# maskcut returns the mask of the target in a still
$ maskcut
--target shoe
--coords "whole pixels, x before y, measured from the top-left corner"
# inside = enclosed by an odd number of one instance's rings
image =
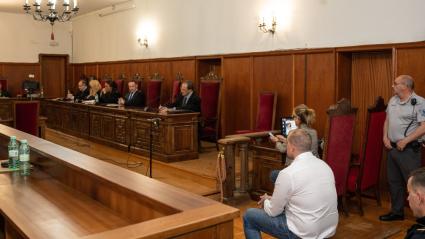
[[[404,216],[402,215],[393,214],[391,211],[390,213],[383,215],[382,214],[379,218],[379,220],[384,221],[391,221],[400,220],[404,220]]]

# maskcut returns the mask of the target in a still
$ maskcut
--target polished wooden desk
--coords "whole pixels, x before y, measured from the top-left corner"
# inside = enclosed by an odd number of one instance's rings
[[[34,166],[31,176],[23,177],[16,173],[0,174],[0,211],[6,238],[88,238],[99,239],[118,238],[122,239],[135,238],[233,238],[233,219],[239,216],[239,210],[214,201],[174,187],[63,147],[0,124],[0,156],[5,158],[7,154],[7,143],[10,136],[14,135],[19,139],[27,139],[31,148],[31,162]]]
[[[47,123],[48,127],[79,137],[88,138],[94,141],[146,156],[149,154],[150,131],[152,124],[148,119],[157,118],[161,119],[158,128],[153,127],[153,158],[167,162],[185,160],[198,158],[198,113],[166,114],[162,114],[146,112],[139,108],[123,107],[111,107],[95,105],[87,105],[69,102],[49,100],[43,100],[41,104],[41,113],[48,118]]]

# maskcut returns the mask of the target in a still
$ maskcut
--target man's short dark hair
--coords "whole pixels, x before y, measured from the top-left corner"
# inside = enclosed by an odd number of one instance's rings
[[[193,87],[193,83],[191,80],[187,80],[182,83],[187,85],[187,89],[192,90],[193,90],[194,86]]]
[[[301,152],[304,152],[311,151],[312,140],[310,135],[303,129],[295,129],[290,132],[287,140],[296,148]]]
[[[105,83],[109,85],[111,88],[116,89],[117,87],[116,83],[112,80],[106,80]]]
[[[420,187],[424,189],[425,189],[425,167],[414,170],[414,171],[410,174],[411,182],[412,187],[416,189],[416,188]]]
[[[86,80],[84,79],[80,79],[79,83],[80,82],[83,82],[81,83],[85,86],[88,86],[88,84]]]

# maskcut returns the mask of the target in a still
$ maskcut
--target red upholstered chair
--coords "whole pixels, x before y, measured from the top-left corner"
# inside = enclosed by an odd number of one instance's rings
[[[386,111],[385,113],[386,106],[382,97],[378,97],[374,106],[370,107],[369,106],[366,124],[365,136],[366,136],[363,144],[357,162],[353,162],[349,171],[347,187],[348,191],[356,194],[358,201],[361,215],[363,215],[361,196],[362,192],[372,188],[374,188],[378,205],[380,205],[379,179],[381,164],[383,153],[383,142],[382,138],[383,132],[383,128],[386,117]]]
[[[172,91],[171,100],[170,102],[174,103],[175,102],[177,97],[180,92],[180,88],[182,81],[176,80],[173,81]]]
[[[105,82],[108,82],[106,81],[111,80],[112,82],[112,77],[107,74],[106,73],[100,81],[101,87],[104,88],[105,84]]]
[[[14,101],[13,104],[14,128],[33,135],[38,136],[38,130],[39,108],[39,101]]]
[[[114,80],[115,83],[117,87],[117,90],[120,94],[122,97],[124,94],[124,80],[120,79],[116,80]]]
[[[170,102],[174,103],[175,102],[177,97],[180,92],[180,88],[184,78],[182,74],[183,73],[178,72],[176,76],[176,78],[173,82],[172,91]]]
[[[147,83],[147,106],[150,108],[155,108],[159,107],[161,98],[161,94],[162,80],[158,73],[155,73]]]
[[[221,79],[218,75],[213,72],[209,72],[206,76],[201,78],[200,87],[201,109],[201,129],[200,140],[207,140],[218,143],[217,142],[219,136],[218,134],[220,110],[220,93]]]
[[[236,134],[251,133],[253,132],[268,131],[272,130],[274,128],[275,118],[276,106],[277,96],[276,92],[263,92],[259,94],[258,107],[256,123],[255,129],[251,130],[240,130],[236,131]]]
[[[8,87],[7,80],[0,76],[0,84],[2,85],[2,89],[7,91],[8,89]]]
[[[343,209],[345,214],[348,215],[347,202],[346,204],[347,181],[351,157],[356,115],[357,109],[351,107],[350,101],[346,99],[342,99],[336,105],[332,106],[327,110],[328,120],[325,135],[325,146],[323,154],[323,158],[328,164],[334,173],[337,195],[341,200]]]

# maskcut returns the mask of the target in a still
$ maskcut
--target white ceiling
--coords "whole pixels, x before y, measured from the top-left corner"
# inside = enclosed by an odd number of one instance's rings
[[[105,8],[112,5],[124,2],[128,2],[128,0],[79,0],[77,1],[79,9],[79,15],[98,10]],[[24,13],[23,6],[26,0],[0,0],[0,12],[23,13]],[[42,10],[47,9],[46,5],[49,0],[41,0]],[[57,9],[62,9],[63,0],[57,0],[57,6],[61,6]],[[36,1],[32,0],[28,0],[30,5],[31,5]],[[70,0],[70,5],[73,6],[73,0]]]

